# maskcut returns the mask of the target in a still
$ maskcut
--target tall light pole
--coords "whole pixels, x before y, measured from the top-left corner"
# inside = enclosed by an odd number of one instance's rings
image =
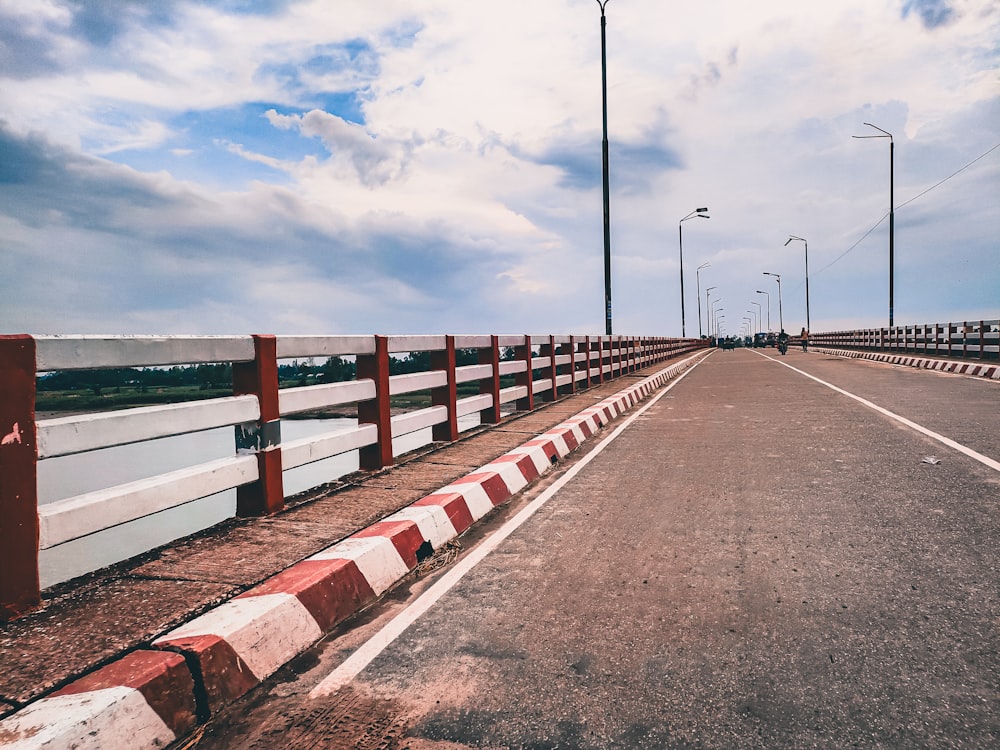
[[[752,300],[751,303],[757,307],[757,327],[758,325],[757,332],[762,332],[762,319],[763,315],[760,303]]]
[[[700,270],[710,266],[710,263],[705,262],[696,269],[696,294],[698,306],[699,337],[700,339],[703,335],[702,326],[702,320],[700,300]]]
[[[708,328],[708,335],[711,336],[712,334],[711,322],[712,308],[710,302],[710,292],[718,287],[716,286],[711,286],[706,289],[706,312],[705,316],[706,320],[706,328]]]
[[[607,79],[606,56],[606,25],[605,8],[609,0],[596,0],[601,10],[601,43],[602,77],[603,128],[602,151],[603,193],[604,247],[606,334],[610,336],[612,332],[611,262],[610,233],[609,163],[609,153],[607,111]]]
[[[708,210],[706,207],[696,209],[680,220],[678,224],[679,236],[680,279],[680,294],[682,321],[682,338],[686,338],[684,292],[683,258],[682,241],[682,226],[683,222],[694,217],[711,218],[705,214]]]
[[[766,295],[767,299],[767,309],[768,313],[767,316],[768,328],[768,332],[772,331],[771,330],[770,311],[769,292],[764,291],[760,290],[756,290],[756,294],[762,294]]]
[[[810,316],[809,293],[808,253],[808,244],[805,239],[791,234],[785,244],[786,248],[790,242],[794,240],[803,242],[805,246],[805,283],[806,305],[806,313],[807,321],[806,330],[811,332]]]
[[[858,139],[879,138],[889,138],[890,144],[890,201],[889,224],[889,328],[893,327],[894,315],[894,304],[893,295],[894,284],[893,280],[894,276],[894,142],[892,134],[875,125],[866,122],[864,124],[879,131],[883,135],[851,136]]]
[[[722,300],[721,298],[713,302],[712,316],[713,318],[713,337],[718,338],[718,317],[719,319],[718,313],[726,308],[716,308],[715,305],[719,304]]]
[[[778,286],[779,306],[779,322],[780,330],[784,331],[783,324],[782,306],[781,289],[781,278],[780,274],[768,272],[763,272],[764,275],[772,276],[776,278]]]
[[[757,312],[751,309],[746,311],[751,314],[750,323],[751,321],[751,327],[755,327],[757,324]]]

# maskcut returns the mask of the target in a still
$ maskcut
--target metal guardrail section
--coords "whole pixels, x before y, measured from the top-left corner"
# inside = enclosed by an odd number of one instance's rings
[[[5,574],[0,581],[0,619],[10,619],[39,603],[38,551],[228,489],[237,489],[237,516],[272,514],[284,508],[282,471],[357,449],[362,469],[376,470],[393,463],[392,438],[431,427],[435,442],[458,439],[458,417],[479,412],[481,423],[497,423],[502,406],[513,403],[517,410],[532,410],[537,401],[546,401],[708,345],[705,340],[618,336],[543,335],[319,336],[0,336],[0,547]],[[60,370],[174,366],[208,363],[233,365],[233,397],[35,420],[35,384],[38,373]],[[41,460],[227,426],[235,428],[233,456],[38,506],[37,462]],[[278,388],[278,360],[337,356],[356,357],[357,377],[351,381],[282,389]],[[358,406],[358,425],[290,442],[281,442],[279,421],[283,416],[350,404]],[[390,353],[429,352],[431,364],[426,372],[389,376]],[[396,415],[390,413],[391,396],[429,390],[430,407]],[[456,350],[476,349],[479,364],[456,366]],[[458,399],[458,383],[478,382],[478,394]],[[500,388],[503,376],[513,376],[515,384]],[[513,349],[514,357],[501,359],[501,352]]]
[[[982,320],[944,323],[810,334],[810,344],[836,348],[976,359],[1000,359],[1000,320]]]

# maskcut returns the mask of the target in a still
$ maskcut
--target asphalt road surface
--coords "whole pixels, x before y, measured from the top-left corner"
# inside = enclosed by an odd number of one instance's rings
[[[331,748],[439,750],[466,748],[992,748],[1000,746],[1000,546],[1000,383],[823,355],[740,349],[714,352],[651,403],[608,443],[614,424],[535,487],[462,539],[462,550],[442,550],[434,560],[442,567],[417,576],[215,719],[196,740],[199,748]],[[388,627],[413,619],[385,648],[371,644]],[[345,673],[344,659],[371,661]]]

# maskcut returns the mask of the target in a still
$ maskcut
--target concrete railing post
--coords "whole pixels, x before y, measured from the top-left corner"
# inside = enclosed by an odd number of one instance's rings
[[[452,442],[457,440],[459,434],[457,420],[457,387],[456,370],[457,364],[455,340],[454,335],[446,335],[446,349],[431,352],[430,357],[431,370],[442,370],[446,372],[447,382],[445,386],[432,389],[431,396],[431,402],[433,406],[445,406],[448,410],[448,418],[446,422],[435,424],[432,428],[432,436],[434,441],[445,441]]]
[[[556,352],[554,341],[554,335],[548,335],[548,341],[540,346],[540,357],[549,359],[549,363],[546,369],[548,377],[551,383],[551,388],[548,392],[541,400],[550,402],[554,401],[558,398],[557,375],[557,368],[555,360]]]
[[[36,366],[36,343],[29,335],[0,335],[0,551],[0,621],[6,622],[35,608],[40,604],[40,584],[38,566],[39,535],[35,414]]]
[[[606,342],[604,336],[597,336],[596,347],[598,353],[597,362],[597,380],[598,384],[603,384],[605,377],[604,373],[605,353],[605,348],[608,348],[608,360],[610,363],[610,341]]]
[[[259,405],[260,417],[256,425],[236,425],[237,451],[242,452],[253,452],[257,455],[259,476],[258,481],[237,488],[237,516],[246,517],[272,514],[284,509],[284,499],[281,457],[280,415],[278,399],[278,374],[275,335],[253,335],[255,358],[250,362],[237,362],[232,364],[233,395],[256,395]]]
[[[375,382],[376,398],[358,403],[358,424],[376,424],[378,431],[378,440],[376,444],[363,447],[359,452],[360,467],[365,470],[377,470],[393,464],[389,383],[389,362],[388,337],[377,335],[375,339],[375,353],[370,355],[358,355],[357,360],[357,379],[371,379]]]
[[[591,356],[592,348],[590,335],[588,335],[580,346],[586,355],[583,367],[586,371],[585,387],[588,388],[592,386],[594,382],[594,379],[591,361]]]
[[[561,344],[559,348],[560,354],[570,356],[570,363],[561,367],[561,374],[570,374],[571,380],[567,388],[567,392],[572,395],[576,395],[577,387],[576,373],[577,369],[576,364],[576,358],[577,348],[575,336],[570,335],[568,344]]]
[[[491,344],[489,349],[478,349],[478,364],[490,364],[492,368],[491,378],[480,380],[479,394],[491,394],[493,406],[480,412],[481,423],[496,424],[501,421],[500,408],[500,357],[499,336],[491,335]]]
[[[532,361],[532,347],[530,335],[525,335],[523,344],[515,347],[515,358],[526,363],[526,369],[522,372],[516,374],[515,381],[516,385],[527,387],[527,395],[523,398],[516,401],[516,409],[526,411],[534,410],[533,382]]]

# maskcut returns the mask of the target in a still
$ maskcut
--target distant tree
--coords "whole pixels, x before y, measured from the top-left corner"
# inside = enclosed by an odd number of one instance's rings
[[[355,378],[356,370],[355,362],[347,361],[337,356],[333,356],[328,358],[320,369],[320,375],[323,380],[329,382],[339,382],[348,381]]]

